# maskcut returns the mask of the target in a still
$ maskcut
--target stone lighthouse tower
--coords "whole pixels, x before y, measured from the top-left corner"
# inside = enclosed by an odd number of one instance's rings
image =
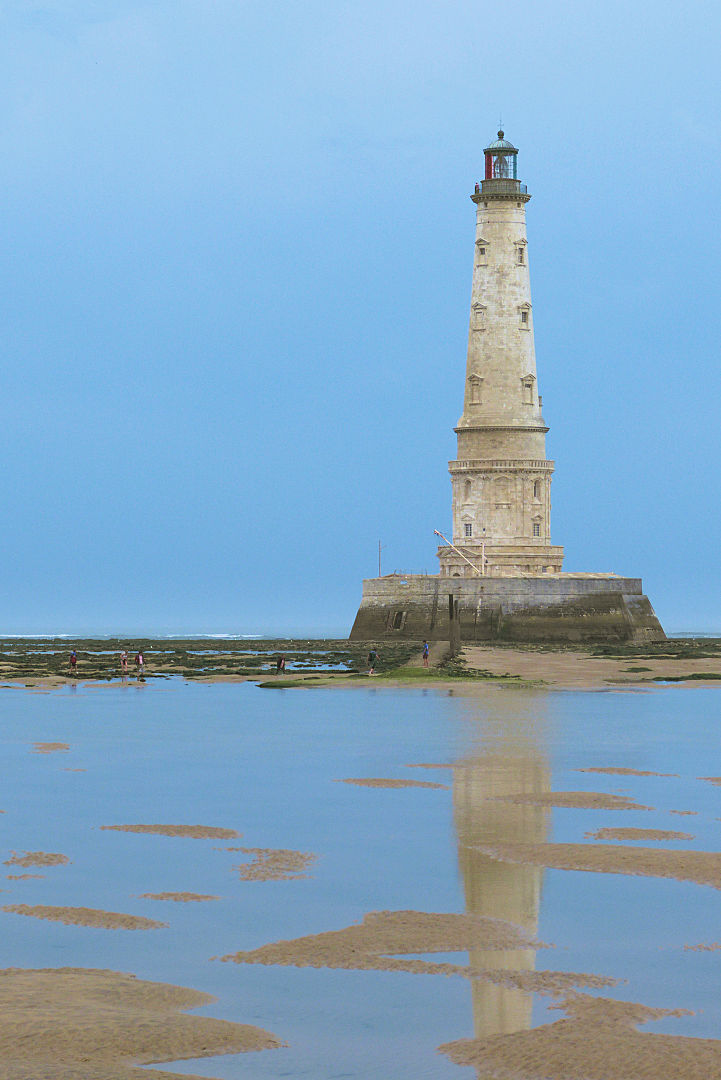
[[[349,637],[354,641],[374,641],[399,637],[410,640],[564,642],[660,641],[666,637],[639,579],[613,573],[563,570],[564,548],[551,544],[551,480],[555,464],[546,457],[544,420],[536,366],[525,210],[530,197],[517,175],[518,151],[502,132],[485,150],[485,174],[471,197],[477,209],[469,334],[462,411],[457,427],[457,458],[449,463],[452,485],[453,538],[438,549],[439,574],[396,572],[364,580],[362,599]]]
[[[497,139],[485,149],[485,176],[471,197],[477,208],[473,276],[463,412],[455,430],[458,442],[457,460],[450,462],[453,516],[453,545],[438,549],[442,576],[454,577],[539,575],[561,572],[564,549],[551,545],[550,519],[552,462],[546,459],[544,422],[536,368],[525,209],[530,197],[517,176],[517,150],[499,130]]]

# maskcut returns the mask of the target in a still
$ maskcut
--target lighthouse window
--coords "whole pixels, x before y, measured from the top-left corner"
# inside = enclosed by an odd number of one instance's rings
[[[486,252],[486,248],[484,247],[479,247],[478,252],[480,256],[485,256]]]
[[[534,523],[533,526],[533,536],[536,537],[540,537],[540,524],[538,523]]]
[[[518,254],[518,263],[523,265],[524,261],[524,248],[519,246],[517,250]]]
[[[466,538],[472,538],[472,524],[467,522],[464,526],[464,534]]]
[[[473,330],[483,330],[485,327],[485,308],[480,304],[475,304],[473,307]]]
[[[523,325],[527,325],[528,323],[528,312],[524,310],[525,311],[521,311],[521,324]]]
[[[540,498],[541,494],[541,483],[539,480],[535,480],[533,484],[533,498]]]

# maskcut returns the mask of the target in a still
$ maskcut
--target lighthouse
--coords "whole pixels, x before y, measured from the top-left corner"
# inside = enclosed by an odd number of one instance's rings
[[[455,429],[457,437],[457,459],[449,463],[452,485],[453,544],[438,549],[442,577],[505,576],[555,574],[562,570],[564,548],[551,545],[551,479],[555,463],[546,459],[545,438],[548,428],[544,421],[536,366],[530,280],[530,255],[526,232],[526,205],[531,197],[517,175],[518,150],[501,131],[484,151],[485,173],[471,197],[477,208],[468,343],[462,414]]]
[[[551,544],[551,483],[555,463],[546,457],[546,427],[536,364],[530,278],[530,248],[526,234],[527,188],[518,178],[518,151],[501,130],[484,151],[484,176],[475,183],[471,199],[477,208],[469,328],[461,415],[455,428],[458,455],[449,464],[452,488],[452,540],[448,540],[430,521],[426,526],[446,542],[438,550],[439,574],[396,572],[364,580],[362,598],[350,635],[351,640],[372,642],[394,639],[464,642],[662,642],[665,633],[643,588],[642,580],[608,571],[566,571],[563,547]]]

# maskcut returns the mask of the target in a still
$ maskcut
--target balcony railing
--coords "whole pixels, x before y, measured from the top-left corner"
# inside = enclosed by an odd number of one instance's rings
[[[476,193],[491,195],[503,195],[512,196],[520,194],[523,195],[527,194],[527,185],[517,180],[509,179],[491,179],[481,181],[476,187]]]

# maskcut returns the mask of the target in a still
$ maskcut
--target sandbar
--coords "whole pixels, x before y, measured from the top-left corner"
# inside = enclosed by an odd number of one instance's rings
[[[104,970],[60,968],[35,970],[9,969],[0,972],[0,1007],[4,1019],[0,1035],[0,1080],[52,1077],[85,1080],[190,1080],[187,1075],[135,1066],[275,1048],[285,1045],[276,1036],[258,1027],[202,1016],[186,1016],[186,1010],[206,1006],[215,1000],[211,995],[182,987],[136,979],[133,975]]]
[[[238,871],[241,879],[248,881],[274,881],[306,878],[311,876],[305,872],[317,858],[315,854],[285,849],[272,849],[241,847],[240,852],[253,856],[253,861],[232,867],[233,871]]]
[[[4,865],[10,866],[14,865],[24,867],[65,865],[70,863],[69,859],[66,855],[59,853],[48,853],[40,851],[41,852],[27,852],[23,855],[13,851],[11,858],[4,861]]]
[[[219,959],[229,962],[354,970],[374,970],[467,976],[473,973],[467,966],[448,963],[435,963],[420,959],[404,959],[409,954],[467,952],[471,949],[498,950],[513,950],[548,947],[534,940],[519,927],[501,920],[464,914],[405,911],[382,911],[365,914],[362,922],[341,929],[268,944],[254,950],[225,955]]]
[[[694,840],[694,835],[684,832],[671,830],[649,829],[629,827],[605,827],[592,832],[584,833],[585,838],[599,840],[636,841],[655,841]]]
[[[521,794],[511,794],[492,797],[492,801],[506,802],[516,805],[528,805],[545,807],[612,810],[637,810],[648,811],[654,808],[636,803],[633,799],[605,793],[577,791],[575,792],[556,792]]]
[[[107,830],[143,834],[153,834],[171,837],[178,837],[198,839],[210,838],[223,839],[230,839],[237,838],[243,835],[232,829],[213,826],[197,825],[136,824],[126,825],[108,825],[100,826],[100,830]]]
[[[69,744],[58,742],[37,742],[33,744],[34,749],[30,752],[45,754],[56,752],[64,752],[69,751],[70,747]]]
[[[418,781],[407,779],[381,778],[345,778],[336,780],[335,782],[350,784],[367,787],[396,789],[394,788],[417,788],[440,789],[449,790],[449,786],[441,783],[426,781]]]
[[[563,1019],[528,1030],[477,1039],[462,1039],[442,1045],[439,1049],[458,1065],[474,1067],[481,1075],[500,1080],[544,1080],[551,1077],[555,1080],[652,1080],[721,1080],[721,1040],[639,1032],[636,1026],[658,1019],[689,1015],[688,1010],[652,1008],[639,1004],[573,993],[549,1008],[560,1009],[567,1015]]]
[[[617,845],[597,845],[570,843],[497,843],[492,845],[474,845],[475,849],[501,862],[538,865],[558,869],[657,877],[688,881],[721,889],[721,853],[685,850],[668,850]]]
[[[190,892],[163,892],[161,893],[146,893],[140,894],[140,898],[162,901],[189,902],[199,902],[217,900],[221,898],[215,895],[202,894],[198,894]]]
[[[1,910],[16,914],[59,922],[69,925],[76,925],[94,928],[134,930],[166,928],[168,924],[143,917],[123,913],[111,912],[83,907],[17,904],[3,906]]]
[[[666,773],[625,767],[588,767],[586,768],[579,768],[573,771],[588,773],[626,776],[649,777],[647,776],[678,778],[679,774]]]

